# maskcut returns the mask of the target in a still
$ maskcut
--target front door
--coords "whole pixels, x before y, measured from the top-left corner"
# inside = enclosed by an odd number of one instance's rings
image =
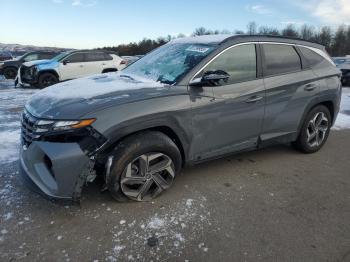
[[[86,69],[84,53],[74,53],[68,56],[62,61],[60,62],[59,67],[60,77],[60,81],[68,80],[70,79],[74,79],[86,75]]]
[[[189,87],[193,110],[193,128],[194,140],[191,157],[195,160],[199,160],[219,156],[228,153],[256,147],[262,128],[264,114],[265,98],[265,93],[264,82],[258,75],[257,53],[255,44],[245,44],[229,48],[211,61],[195,78],[200,78],[208,72],[215,72],[219,70],[229,74],[229,79],[209,84],[202,87]]]

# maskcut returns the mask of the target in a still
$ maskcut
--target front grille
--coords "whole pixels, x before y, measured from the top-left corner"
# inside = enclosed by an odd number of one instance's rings
[[[23,114],[22,115],[22,120],[21,133],[22,143],[27,146],[29,146],[32,142],[34,140],[38,140],[40,137],[40,135],[36,133],[36,128],[37,130],[36,124],[38,120],[38,119],[29,113],[28,111],[24,110]]]

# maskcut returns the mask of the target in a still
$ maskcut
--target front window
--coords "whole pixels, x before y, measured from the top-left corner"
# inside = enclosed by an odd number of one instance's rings
[[[68,51],[67,52],[63,52],[59,54],[52,58],[52,60],[59,61],[63,58],[65,57],[70,53],[72,52]]]
[[[167,84],[174,84],[183,76],[193,68],[215,48],[215,46],[211,45],[184,43],[174,43],[165,45],[159,48],[132,64],[122,71],[125,74],[129,74],[138,76],[161,82]]]
[[[201,77],[205,74],[211,72],[223,72],[229,76],[228,80],[220,84],[227,85],[256,79],[257,75],[256,49],[254,44],[248,44],[234,47],[227,50],[221,54],[217,57],[200,72],[196,77]]]

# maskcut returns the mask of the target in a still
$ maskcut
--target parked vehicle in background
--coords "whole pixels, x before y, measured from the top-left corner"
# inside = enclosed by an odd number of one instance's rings
[[[137,56],[121,56],[122,59],[126,61],[126,66],[128,66],[132,64],[141,58]]]
[[[21,173],[33,185],[50,197],[73,199],[79,199],[83,185],[88,181],[93,181],[98,174],[104,177],[106,186],[117,201],[133,200],[140,201],[151,200],[170,187],[183,166],[246,150],[252,150],[276,143],[292,143],[300,152],[313,153],[321,149],[326,142],[332,125],[338,114],[341,96],[340,73],[321,45],[300,40],[268,36],[239,36],[217,35],[177,39],[155,50],[116,74],[98,75],[71,81],[50,87],[35,94],[26,105],[22,119]]]
[[[50,59],[59,54],[56,52],[40,51],[36,51],[38,52],[30,52],[23,55],[15,59],[9,60],[4,62],[0,69],[0,74],[4,75],[6,79],[15,79],[16,76],[19,68],[23,63],[36,60]]]
[[[6,52],[0,52],[0,62],[12,59],[14,57],[10,54],[12,53]]]
[[[18,82],[21,84],[27,84],[41,88],[44,88],[62,81],[64,81],[82,77],[94,74],[113,72],[121,70],[126,67],[123,59],[113,53],[101,51],[87,50],[77,50],[62,53],[58,55],[50,60],[33,61],[33,62],[24,63],[21,67],[18,74]]]
[[[343,86],[347,86],[350,87],[350,61],[348,61],[336,66],[340,69],[342,73],[341,81]]]
[[[332,57],[332,59],[336,65],[337,66],[338,66],[344,63],[349,62],[350,62],[350,56],[347,56],[343,57]]]

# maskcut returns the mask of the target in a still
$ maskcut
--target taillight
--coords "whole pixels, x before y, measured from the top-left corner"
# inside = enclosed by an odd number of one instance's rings
[[[127,61],[126,60],[122,60],[120,63],[120,65],[127,65]]]

